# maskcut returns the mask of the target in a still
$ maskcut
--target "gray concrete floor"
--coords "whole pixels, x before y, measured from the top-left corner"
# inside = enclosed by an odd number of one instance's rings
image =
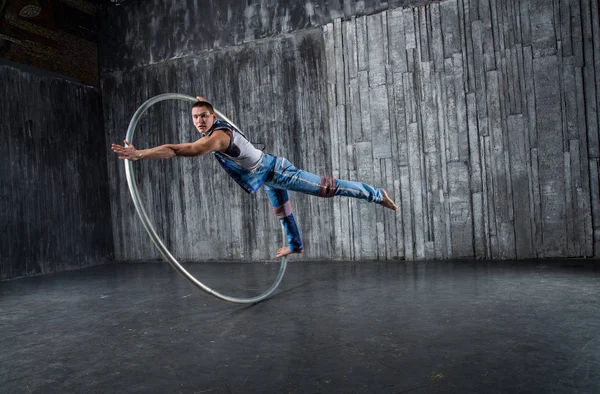
[[[546,262],[447,262],[349,263],[291,262],[281,285],[272,298],[252,306],[229,304],[199,291],[165,263],[118,264],[0,283],[0,393],[457,393],[600,393],[600,265],[588,261],[572,260]],[[277,263],[237,264],[189,264],[198,278],[217,290],[237,296],[255,294],[268,286],[279,268]]]

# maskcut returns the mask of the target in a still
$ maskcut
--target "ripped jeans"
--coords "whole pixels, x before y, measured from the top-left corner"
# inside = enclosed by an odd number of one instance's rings
[[[289,197],[288,191],[293,191],[321,197],[343,196],[361,199],[375,203],[381,203],[383,199],[381,188],[376,188],[364,183],[343,180],[319,176],[297,168],[285,158],[277,157],[275,166],[264,183],[265,190],[272,206],[275,214],[280,220],[285,230],[288,240],[288,247],[295,252],[301,251],[304,247],[298,227],[294,217]]]

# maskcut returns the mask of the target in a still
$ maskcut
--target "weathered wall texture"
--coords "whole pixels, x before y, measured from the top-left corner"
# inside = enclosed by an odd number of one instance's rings
[[[264,38],[321,26],[338,18],[345,18],[356,15],[364,15],[402,6],[426,4],[432,0],[254,0],[250,1],[226,0],[131,0],[106,8],[102,20],[102,38],[99,46],[102,69],[106,72],[121,71],[135,67],[158,63],[171,59],[200,54],[208,50],[238,45]]]
[[[0,240],[0,280],[82,267],[107,262],[113,254],[105,152],[105,139],[102,121],[100,93],[96,89],[61,80],[28,74],[7,66],[0,66],[0,157],[0,199],[1,203],[0,222],[2,233]]]
[[[175,7],[165,11],[157,1],[136,3],[132,15],[125,6],[115,20],[118,26],[127,20],[132,28],[122,28],[121,48],[105,64],[103,83],[107,133],[111,141],[121,141],[135,108],[155,94],[170,92],[206,95],[256,141],[266,142],[268,151],[286,156],[299,166],[321,174],[361,180],[386,187],[402,207],[398,214],[364,202],[340,199],[326,200],[298,195],[292,196],[306,240],[306,258],[339,259],[510,258],[588,256],[600,254],[600,221],[598,121],[600,39],[597,2],[587,0],[448,0],[419,7],[395,8],[379,2],[372,15],[339,19],[320,27],[257,41],[252,39],[313,26],[301,18],[284,29],[275,20],[280,9],[266,1],[260,2],[265,18],[254,15],[256,5],[242,11],[224,2],[209,4],[229,16],[232,37],[222,38],[225,30],[219,27],[214,38],[185,20],[202,11]],[[279,243],[279,230],[262,191],[257,197],[246,196],[222,171],[211,158],[136,163],[145,200],[174,254],[182,260],[268,258]],[[109,159],[116,257],[127,261],[158,258],[129,201],[122,168],[114,158]],[[195,138],[187,105],[180,103],[154,107],[137,134],[140,147]],[[319,24],[337,16],[313,6],[312,20]],[[199,25],[208,29],[223,18],[198,18]],[[189,42],[176,27],[197,32]],[[345,16],[361,13],[352,8]],[[143,6],[147,16],[136,15]]]
[[[333,171],[341,176],[364,178],[373,170],[375,183],[389,184],[402,206],[402,214],[395,217],[380,211],[374,220],[361,204],[339,200],[334,203],[335,228],[353,227],[353,231],[341,231],[336,239],[335,254],[347,252],[347,257],[463,258],[515,258],[599,255],[600,251],[600,201],[598,191],[598,106],[600,74],[598,3],[594,1],[501,1],[447,0],[439,4],[396,10],[342,22],[338,20],[325,27]]]

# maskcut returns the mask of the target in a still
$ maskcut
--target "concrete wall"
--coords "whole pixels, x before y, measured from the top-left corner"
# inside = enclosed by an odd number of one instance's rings
[[[396,198],[402,202],[402,215],[395,218],[378,213],[376,229],[386,231],[385,241],[369,232],[365,242],[365,230],[374,228],[370,215],[352,214],[355,230],[340,240],[341,246],[362,244],[356,255],[402,255],[408,258],[510,258],[588,256],[600,254],[598,171],[599,30],[597,1],[532,1],[510,2],[449,0],[423,7],[396,10],[327,25],[324,29],[328,69],[328,103],[336,112],[330,119],[334,172],[362,177],[365,166],[375,169],[375,179],[394,186]],[[348,212],[355,212],[360,206],[348,201],[335,201],[336,225],[343,225]]]
[[[281,13],[258,18],[255,8],[273,10],[266,2],[240,9],[220,3],[228,11],[209,14],[180,2],[167,12],[159,0],[112,8],[111,45],[102,45],[112,55],[104,62],[103,87],[108,139],[122,141],[129,119],[139,104],[156,93],[175,92],[206,95],[256,140],[267,143],[267,150],[286,156],[301,167],[320,174],[360,180],[387,187],[402,208],[397,215],[376,206],[352,200],[293,197],[307,244],[306,258],[339,259],[509,258],[598,256],[600,249],[600,200],[598,184],[598,120],[600,36],[596,1],[559,0],[507,2],[491,0],[448,0],[415,7],[397,7],[383,2],[371,7],[372,15],[342,7],[344,17],[314,6],[309,23],[295,22],[284,26]],[[263,194],[248,197],[228,179],[210,157],[137,164],[146,201],[175,255],[185,260],[236,258],[261,259],[272,256],[279,231]],[[109,162],[116,257],[125,260],[143,260],[158,257],[140,225],[127,194],[122,169],[113,158]],[[196,139],[185,103],[170,103],[152,110],[138,134],[140,147],[169,142]],[[254,40],[274,33],[277,37]]]
[[[50,77],[37,75],[7,66],[0,66],[0,156],[4,157],[0,162],[0,222],[2,233],[0,240],[0,280],[83,267],[106,262],[112,259],[113,251],[105,153],[106,146],[102,120],[100,92],[96,89]]]
[[[106,72],[125,70],[188,56],[201,56],[205,51],[232,46],[324,25],[338,18],[346,18],[357,15],[364,15],[402,6],[426,4],[429,0],[271,0],[240,1],[236,0],[177,0],[173,1],[157,0],[126,0],[106,9],[101,19],[102,30],[99,44],[101,68]]]

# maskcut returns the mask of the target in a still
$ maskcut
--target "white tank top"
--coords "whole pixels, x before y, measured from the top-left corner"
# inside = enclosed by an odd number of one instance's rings
[[[263,152],[255,147],[242,133],[230,124],[222,120],[216,120],[207,135],[211,135],[214,130],[224,130],[230,137],[230,144],[226,151],[220,152],[228,159],[232,161],[248,171],[253,172],[258,166],[263,156]]]

